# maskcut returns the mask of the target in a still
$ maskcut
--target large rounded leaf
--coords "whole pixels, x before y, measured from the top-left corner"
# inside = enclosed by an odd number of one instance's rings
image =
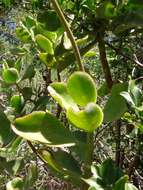
[[[38,21],[39,21],[44,24],[45,24],[46,29],[49,31],[56,31],[60,26],[61,28],[61,24],[59,19],[55,11],[51,10],[47,10],[49,11],[44,11],[39,13],[38,15],[38,19],[37,17]]]
[[[92,102],[96,102],[97,94],[97,92],[95,84],[92,78],[87,73],[83,72],[75,72],[75,73],[71,75],[67,82],[67,89],[69,93],[76,103],[81,106],[85,106],[89,103]]]
[[[19,75],[17,69],[13,68],[7,68],[9,69],[5,69],[2,74],[3,79],[6,83],[11,84],[15,84],[17,81],[19,77]]]
[[[40,48],[46,52],[47,53],[53,55],[54,54],[53,45],[51,41],[47,38],[44,36],[40,34],[39,33],[36,37],[36,41]]]
[[[67,109],[71,107],[75,110],[78,110],[78,107],[77,106],[71,97],[68,93],[67,91],[67,87],[65,83],[57,82],[55,82],[51,84],[48,88],[48,90],[52,97],[59,103],[61,107],[67,110]]]
[[[38,112],[34,112],[26,116],[16,119],[12,126],[13,131],[18,135],[28,140],[33,141],[37,141],[41,143],[45,143],[49,146],[54,146],[58,147],[63,146],[72,146],[76,144],[76,141],[71,132],[60,123],[57,118],[48,112],[40,111],[36,111]]]
[[[84,110],[76,112],[77,111],[75,111],[71,108],[70,107],[67,111],[67,116],[71,123],[76,127],[88,132],[93,132],[96,128],[100,126],[103,120],[103,113],[101,109],[97,104],[93,103],[89,103]]]

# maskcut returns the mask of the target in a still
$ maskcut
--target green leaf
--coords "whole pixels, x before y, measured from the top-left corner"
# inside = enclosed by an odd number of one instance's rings
[[[35,163],[33,163],[29,166],[28,171],[28,172],[25,178],[24,183],[24,188],[26,189],[30,189],[31,186],[32,188],[37,179],[38,175],[37,167]]]
[[[98,90],[98,96],[103,97],[108,94],[110,93],[108,92],[110,92],[106,82],[104,82],[100,87]]]
[[[78,107],[77,106],[69,94],[68,95],[67,89],[67,85],[65,83],[59,82],[55,82],[51,84],[48,88],[48,90],[51,96],[59,103],[61,107],[67,110],[67,109],[71,107],[72,108],[75,110],[78,110]]]
[[[140,106],[142,103],[143,99],[143,95],[142,91],[139,87],[139,86],[135,84],[136,81],[135,80],[131,80],[130,82],[129,80],[129,86],[128,90],[131,95],[131,96],[133,99],[134,103],[136,106]]]
[[[80,185],[82,183],[81,176],[81,172],[80,167],[77,161],[69,154],[63,151],[59,150],[56,152],[52,152],[45,150],[40,150],[39,153],[40,157],[46,162],[47,162],[48,166],[49,166],[55,171],[58,173],[62,174],[63,178],[64,178],[69,181],[72,181],[72,183]]]
[[[114,121],[118,119],[127,111],[127,107],[126,102],[122,96],[119,94],[123,91],[126,91],[128,86],[127,83],[121,83],[113,85],[111,92],[111,95],[106,103],[105,107],[104,108],[104,120],[105,122],[109,122]]]
[[[87,190],[98,190],[94,187],[91,187]],[[100,188],[99,190],[101,190]]]
[[[18,177],[14,178],[11,182],[10,180],[6,185],[6,190],[23,190],[24,186],[24,183],[22,178]]]
[[[87,146],[86,142],[87,138],[87,133],[82,131],[76,130],[78,131],[74,131],[73,133],[75,137],[80,143],[75,146],[73,146],[69,148],[72,153],[76,155],[76,157],[80,158],[80,160],[85,161],[86,159],[86,155],[85,151],[82,150],[85,150]]]
[[[15,55],[22,56],[26,54],[27,52],[25,48],[22,48],[16,47],[11,49],[10,48],[10,52]]]
[[[125,183],[127,183],[129,178],[127,175],[124,175],[124,176],[118,179],[115,184],[113,188],[113,190],[122,190],[120,189],[125,190]]]
[[[98,173],[100,177],[101,177],[104,184],[109,185],[114,184],[119,178],[123,176],[123,173],[121,169],[115,166],[114,162],[109,158],[110,159],[105,160],[99,167]]]
[[[95,84],[92,78],[87,73],[83,72],[74,72],[69,78],[67,82],[67,88],[68,92],[73,99],[77,104],[81,106],[85,106],[89,103],[92,102],[96,102],[97,96],[97,92]]]
[[[13,95],[10,100],[11,107],[12,106],[15,110],[15,111],[19,113],[22,109],[24,105],[24,101],[23,96],[19,95]]]
[[[72,124],[76,127],[88,132],[92,132],[101,125],[101,124],[103,120],[103,113],[101,109],[97,104],[93,103],[89,103],[85,108],[84,110],[80,111],[75,111],[71,108],[70,107],[67,111],[67,117]]]
[[[74,156],[72,156],[68,153],[64,151],[58,150],[58,151],[53,153],[53,155],[56,161],[60,166],[61,167],[62,167],[65,172],[66,170],[69,171],[76,173],[79,175],[83,174],[82,173],[80,169],[80,165],[78,163],[73,157]]]
[[[120,93],[121,97],[122,95],[128,103],[129,104],[132,106],[135,106],[134,102],[132,98],[128,92],[127,92],[124,91]]]
[[[4,69],[4,71],[2,73],[3,80],[8,84],[15,84],[17,81],[19,77],[19,73],[18,73],[17,69],[13,68],[7,68],[9,69]]]
[[[37,24],[33,30],[34,30],[34,34],[37,35],[37,34],[41,34],[47,38],[52,42],[55,43],[55,42],[57,38],[57,33],[56,32],[52,32],[48,31],[41,26],[43,25]]]
[[[28,30],[29,29],[36,25],[36,21],[33,17],[29,16],[28,15],[25,19],[24,23],[27,28],[28,26]]]
[[[125,190],[138,190],[135,186],[130,183],[126,183],[125,186]]]
[[[16,30],[16,34],[17,36],[21,41],[25,43],[29,43],[30,39],[31,41],[31,36],[27,28],[23,25],[22,26],[17,28]]]
[[[21,168],[22,165],[23,167],[23,161],[24,160],[20,159],[15,160],[7,161],[7,158],[1,158],[0,156],[0,169],[1,171],[5,170],[6,171],[10,174],[12,175],[16,175],[19,171]]]
[[[28,140],[32,141],[36,141],[38,142],[47,144],[47,146],[53,146],[57,147],[66,146],[73,146],[76,144],[76,140],[70,131],[62,125],[63,124],[59,122],[57,118],[48,112],[40,111],[36,111],[38,112],[34,112],[26,116],[16,119],[12,126],[13,131],[18,135]]]
[[[98,18],[103,19],[108,19],[112,18],[116,16],[116,10],[114,5],[110,2],[106,0],[100,4],[101,5],[97,7],[96,13]]]
[[[15,136],[12,130],[11,129],[10,122],[5,114],[0,107],[0,144],[5,145],[9,143],[14,137]]]
[[[96,52],[94,51],[88,51],[88,52],[84,54],[84,58],[92,58],[96,56]]]
[[[49,96],[40,96],[39,98],[35,103],[35,110],[45,110],[47,105],[49,104]]]
[[[63,45],[65,49],[69,49],[68,50],[72,48],[72,45],[70,40],[67,35],[67,33],[64,33]]]
[[[50,67],[54,67],[57,63],[55,57],[53,55],[46,53],[40,53],[39,56],[40,60],[45,63],[46,66]]]
[[[40,34],[39,33],[36,37],[36,41],[40,48],[46,52],[47,53],[53,55],[54,54],[53,45],[51,41],[47,38],[44,36]]]
[[[114,184],[115,184],[117,180],[122,179],[120,178],[124,175],[123,174],[122,170],[116,167],[113,161],[110,158],[106,160],[100,165],[92,165],[91,169],[93,174],[93,177],[92,177],[88,179],[84,179],[84,181],[86,181],[90,186],[95,187],[95,189],[99,190],[103,190],[107,188],[108,189],[110,187],[114,186]]]
[[[59,19],[55,11],[51,10],[47,10],[49,11],[44,11],[39,13],[37,18],[38,20],[39,21],[44,24],[45,24],[45,28],[49,31],[56,31],[60,26],[61,28],[61,24]]]
[[[26,100],[30,99],[33,94],[32,89],[31,87],[24,87],[21,91],[24,98]]]
[[[27,79],[31,80],[35,75],[36,72],[33,65],[30,64],[26,69],[23,76],[21,80]]]

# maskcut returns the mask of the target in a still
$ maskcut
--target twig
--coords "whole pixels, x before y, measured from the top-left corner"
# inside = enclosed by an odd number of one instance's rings
[[[35,155],[45,164],[47,164],[43,158],[42,160],[42,158],[37,151],[30,141],[27,141],[27,142],[29,146],[32,150]]]
[[[80,70],[83,71],[84,71],[84,67],[81,60],[81,56],[77,45],[76,43],[72,32],[67,21],[66,20],[64,15],[57,1],[58,0],[51,0],[51,1],[53,5],[53,7],[58,15],[60,20],[64,27],[71,42],[73,49],[77,62],[78,65]]]
[[[134,53],[134,58],[136,59],[133,59],[126,54],[125,54],[119,49],[110,44],[111,43],[106,42],[106,46],[107,45],[116,52],[116,53],[121,55],[125,58],[131,61],[141,67],[143,67],[143,64],[140,63],[137,58],[135,54]]]

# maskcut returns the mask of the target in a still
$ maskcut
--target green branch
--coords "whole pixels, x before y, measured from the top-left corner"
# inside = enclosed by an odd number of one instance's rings
[[[59,17],[59,18],[65,29],[65,31],[66,31],[69,38],[71,42],[73,49],[77,62],[78,66],[79,66],[79,70],[84,71],[84,67],[81,60],[81,56],[77,45],[76,43],[72,32],[67,21],[66,20],[64,15],[57,1],[58,0],[51,0],[52,4],[53,4],[53,8],[54,8],[56,12]]]

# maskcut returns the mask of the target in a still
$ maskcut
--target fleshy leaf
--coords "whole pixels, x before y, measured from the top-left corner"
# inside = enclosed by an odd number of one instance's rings
[[[76,127],[88,132],[93,132],[96,128],[100,126],[103,120],[103,113],[101,109],[97,104],[93,103],[89,103],[85,108],[84,110],[76,112],[77,111],[75,111],[71,108],[70,107],[67,111],[67,117],[72,124]]]
[[[0,144],[5,145],[9,143],[10,143],[10,142],[14,137],[15,136],[12,130],[11,131],[10,122],[5,114],[0,107]]]
[[[125,190],[138,190],[135,186],[130,183],[126,183],[125,186]]]
[[[83,72],[74,72],[70,77],[67,82],[67,88],[68,92],[70,95],[78,105],[82,106],[86,106],[88,103],[92,102],[96,102],[97,96],[97,92],[95,84],[92,78],[87,73]]]
[[[40,34],[39,33],[36,37],[36,41],[40,48],[46,52],[47,53],[53,55],[54,53],[53,49],[53,45],[51,41],[47,38],[44,36]]]
[[[112,88],[111,95],[108,100],[104,108],[104,121],[106,122],[110,122],[114,121],[118,119],[127,111],[127,107],[125,99],[119,94],[123,91],[126,91],[128,87],[127,83],[118,83],[120,84],[115,84]]]
[[[3,80],[8,84],[15,84],[17,81],[19,77],[19,73],[18,73],[17,69],[13,68],[7,68],[9,69],[4,69],[4,71],[2,73]]]
[[[128,182],[129,177],[126,175],[123,176],[117,180],[114,186],[113,190],[118,190],[123,189],[124,190],[125,184],[126,183]]]
[[[66,109],[66,110],[71,107],[72,108],[75,110],[78,110],[78,107],[77,106],[70,95],[69,95],[67,91],[67,87],[65,83],[57,82],[55,82],[51,84],[48,88],[48,90],[52,97],[59,103],[61,107]]]
[[[50,54],[46,53],[40,53],[39,56],[40,60],[45,63],[48,67],[52,67],[55,66],[56,62],[56,60],[54,56]]]
[[[24,187],[24,183],[22,178],[18,177],[14,178],[11,182],[10,180],[6,185],[6,190],[22,190]]]
[[[40,156],[48,165],[51,170],[51,172],[54,172],[56,176],[59,173],[61,178],[63,175],[63,178],[69,181],[74,181],[74,184],[79,185],[82,183],[81,176],[81,171],[78,162],[69,154],[63,151],[59,150],[57,152],[53,152],[45,150],[41,150],[38,152]]]
[[[76,144],[76,140],[68,129],[63,126],[61,122],[59,122],[57,118],[48,112],[40,111],[34,112],[26,116],[16,119],[12,126],[13,131],[18,135],[28,140],[32,141],[36,141],[41,143],[45,143],[49,146],[61,147],[62,146],[72,146]]]

